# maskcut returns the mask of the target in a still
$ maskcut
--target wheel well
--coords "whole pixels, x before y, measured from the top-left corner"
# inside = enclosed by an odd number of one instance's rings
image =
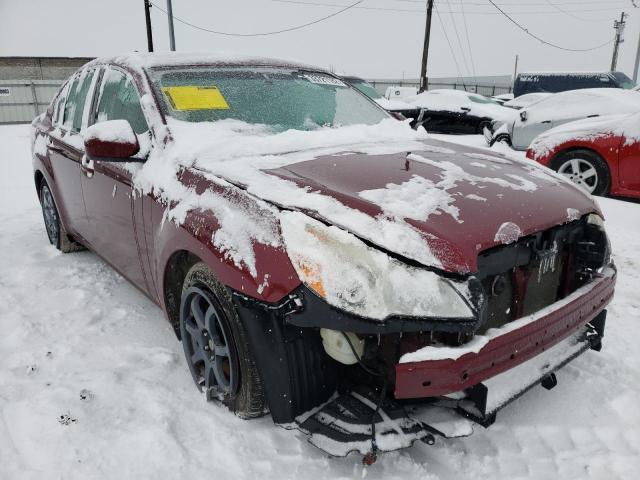
[[[39,198],[40,194],[40,186],[44,179],[44,176],[41,171],[37,170],[35,171],[34,177],[35,185],[38,196]]]
[[[179,312],[183,283],[186,276],[190,268],[195,264],[201,261],[197,256],[186,250],[181,250],[172,254],[165,268],[164,279],[164,296],[165,304],[169,320],[178,338],[180,338]]]

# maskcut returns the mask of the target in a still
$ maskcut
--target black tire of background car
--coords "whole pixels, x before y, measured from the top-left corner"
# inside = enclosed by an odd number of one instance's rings
[[[79,251],[85,249],[82,245],[72,240],[68,235],[60,218],[57,206],[47,183],[43,180],[40,185],[39,194],[39,198],[41,205],[46,230],[50,243],[63,253],[69,253]]]
[[[561,152],[556,155],[550,163],[550,167],[557,172],[564,163],[571,159],[578,158],[590,164],[596,171],[598,175],[598,182],[592,194],[598,196],[608,196],[611,184],[611,175],[607,164],[596,152],[586,149],[576,149],[565,152]]]
[[[228,341],[232,342],[239,366],[238,390],[225,396],[223,403],[240,418],[247,419],[261,416],[266,413],[265,404],[265,398],[261,380],[248,344],[247,333],[234,308],[229,292],[215,277],[210,269],[202,262],[198,262],[188,272],[183,285],[183,294],[193,286],[197,286],[213,295],[222,310],[222,321],[226,321],[233,337]],[[181,313],[180,321],[182,330],[184,320]]]
[[[483,120],[479,122],[476,132],[476,134],[483,134],[485,126],[486,127],[490,127],[492,122],[491,120]]]

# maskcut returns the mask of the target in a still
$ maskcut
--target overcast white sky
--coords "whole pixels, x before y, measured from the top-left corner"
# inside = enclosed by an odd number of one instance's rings
[[[418,76],[424,30],[425,0],[364,0],[359,6],[328,20],[301,30],[279,35],[243,38],[220,36],[200,31],[175,22],[177,50],[182,51],[226,51],[300,60],[345,73],[357,74],[371,78]],[[0,56],[96,56],[146,49],[143,0],[0,0]],[[529,37],[496,11],[487,0],[436,0],[436,8],[441,14],[434,17],[431,55],[429,63],[430,76],[451,76],[475,72],[479,75],[511,74],[516,53],[520,55],[520,70],[608,70],[611,58],[612,45],[587,53],[566,52],[543,45]],[[613,37],[613,22],[623,10],[631,14],[627,23],[626,42],[622,44],[618,68],[631,76],[640,28],[640,9],[635,9],[631,0],[495,0],[501,7],[532,32],[549,41],[570,48],[587,48],[604,43]],[[174,15],[192,23],[211,29],[243,33],[272,31],[305,23],[334,12],[357,0],[279,0],[173,0]],[[168,50],[167,16],[156,8],[152,8],[155,50]],[[446,30],[458,63],[457,67],[444,34]],[[162,7],[166,7],[166,0],[152,0]],[[301,6],[301,2],[321,4]],[[465,20],[468,27],[469,41],[466,36]]]

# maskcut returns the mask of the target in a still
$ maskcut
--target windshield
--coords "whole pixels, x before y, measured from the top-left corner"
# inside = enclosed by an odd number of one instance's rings
[[[174,118],[190,122],[200,122],[233,119],[255,124],[266,124],[278,132],[289,129],[310,130],[325,126],[335,127],[359,124],[377,124],[388,116],[382,109],[340,80],[328,74],[279,68],[243,67],[194,67],[179,69],[154,69],[150,72],[158,96],[162,99],[165,113]]]
[[[627,89],[631,89],[635,87],[636,85],[627,75],[621,72],[612,72],[613,75],[617,82],[620,87],[620,88]]]
[[[368,97],[375,100],[376,99],[382,98],[382,96],[373,86],[366,82],[362,81],[352,81],[354,82],[349,82],[350,84]]]
[[[499,105],[499,102],[491,98],[476,94],[469,94],[468,97],[472,102],[482,104],[492,104]]]

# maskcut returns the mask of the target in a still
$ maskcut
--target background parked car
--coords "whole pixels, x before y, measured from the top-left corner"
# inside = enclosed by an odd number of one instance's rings
[[[407,118],[415,120],[419,117],[420,110],[400,99],[388,99],[384,97],[370,84],[365,80],[361,78],[353,76],[342,76],[341,78],[347,83],[377,103],[386,110],[391,113],[398,113]]]
[[[559,93],[551,96],[523,109],[508,122],[494,122],[484,131],[487,142],[491,145],[498,141],[505,141],[517,150],[526,150],[534,139],[543,132],[560,125],[577,120],[615,114],[634,113],[640,111],[640,93],[631,90],[613,89],[585,89]]]
[[[621,72],[532,72],[518,74],[514,82],[513,92],[516,97],[529,93],[538,92],[543,92],[556,93],[565,91],[589,88],[619,88],[628,89],[632,88],[636,85],[628,76]]]
[[[485,126],[489,126],[494,119],[506,122],[516,115],[513,109],[505,108],[493,99],[477,94],[459,90],[447,89],[428,90],[404,101],[424,110],[424,116],[421,124],[430,132],[452,134],[475,134],[482,133]]]
[[[640,113],[635,114],[615,115],[572,122],[545,132],[534,140],[527,152],[527,157],[555,170],[583,188],[590,193],[603,196],[608,194],[640,198]]]
[[[513,108],[519,110],[523,108],[527,107],[554,94],[551,93],[541,92],[532,93],[526,94],[505,102],[502,105],[506,107]]]
[[[491,98],[501,105],[505,105],[503,104],[514,99],[514,97],[513,93],[504,93],[506,94],[501,94],[492,96]]]
[[[392,100],[393,99],[404,99],[413,97],[418,94],[418,89],[415,87],[391,86],[387,88],[385,94],[385,98]]]

